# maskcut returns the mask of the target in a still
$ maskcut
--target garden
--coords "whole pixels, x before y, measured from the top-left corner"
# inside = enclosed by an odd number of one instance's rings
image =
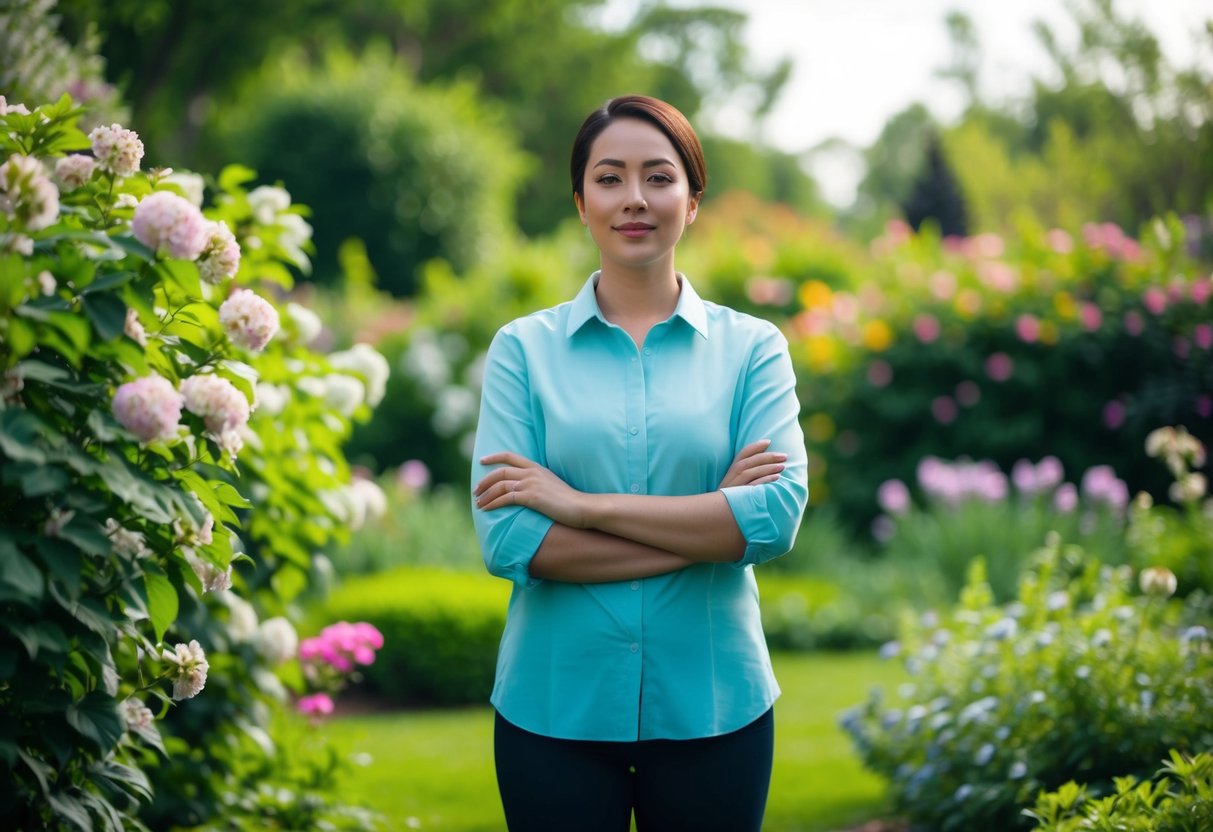
[[[502,323],[572,297],[596,261],[548,159],[562,159],[582,113],[614,92],[640,84],[695,116],[718,90],[780,92],[780,70],[761,71],[738,48],[739,11],[651,3],[621,30],[596,27],[583,0],[538,4],[394,3],[196,8],[172,4],[33,0],[5,12],[0,84],[0,713],[1,813],[14,829],[504,829],[492,766],[491,686],[511,585],[486,574],[473,528],[467,480],[485,350]],[[810,504],[791,552],[757,569],[763,625],[783,694],[776,708],[776,757],[766,830],[1213,830],[1213,499],[1207,486],[1213,415],[1213,71],[1169,66],[1149,32],[1100,0],[1073,7],[1082,40],[1053,49],[1061,79],[1012,104],[975,99],[956,124],[938,124],[919,106],[896,116],[870,149],[854,207],[828,206],[794,156],[705,132],[711,190],[678,255],[702,296],[774,322],[789,340],[809,458]],[[949,20],[957,44],[973,34]]]

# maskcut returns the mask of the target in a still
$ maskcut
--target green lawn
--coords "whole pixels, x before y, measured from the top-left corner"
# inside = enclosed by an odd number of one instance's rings
[[[350,801],[365,804],[387,815],[391,829],[419,828],[468,832],[497,832],[505,828],[498,801],[491,754],[492,712],[487,706],[468,709],[406,712],[334,718],[323,729],[341,748],[362,756],[367,766],[354,769],[344,794]],[[774,656],[776,673],[784,692],[776,707],[776,759],[765,829],[771,832],[828,832],[879,815],[884,808],[882,781],[862,769],[848,739],[835,724],[840,711],[863,700],[873,684],[890,688],[905,679],[899,666],[868,654],[783,654]]]

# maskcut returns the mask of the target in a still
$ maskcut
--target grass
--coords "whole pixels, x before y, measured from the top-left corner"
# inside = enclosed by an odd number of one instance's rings
[[[486,707],[336,717],[324,726],[324,732],[339,747],[367,763],[350,774],[343,797],[383,812],[391,829],[433,829],[451,832],[498,832],[505,828],[497,794],[492,761],[492,711]],[[784,694],[776,705],[776,757],[765,827],[770,832],[826,832],[879,816],[886,808],[883,781],[862,769],[846,735],[836,726],[839,712],[864,700],[873,684],[890,689],[905,679],[901,668],[865,652],[860,654],[776,654],[773,661]]]

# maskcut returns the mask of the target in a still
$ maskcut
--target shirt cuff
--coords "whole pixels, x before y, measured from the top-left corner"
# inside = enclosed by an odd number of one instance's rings
[[[494,571],[501,577],[511,580],[519,586],[526,588],[533,587],[541,583],[542,579],[531,577],[529,570],[530,563],[546,535],[554,524],[552,519],[538,512],[528,508],[520,508],[512,522],[506,535],[506,540],[502,541],[503,555],[499,562],[499,569]]]
[[[783,552],[771,552],[771,544],[779,539],[779,528],[767,507],[765,487],[761,486],[744,485],[720,488],[729,505],[742,535],[746,542],[746,548],[742,558],[731,564],[737,568],[759,563]]]

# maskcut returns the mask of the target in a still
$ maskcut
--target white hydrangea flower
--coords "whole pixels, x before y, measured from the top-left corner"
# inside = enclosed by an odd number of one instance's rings
[[[224,221],[210,223],[207,243],[197,262],[201,277],[208,283],[217,285],[227,278],[231,278],[237,273],[241,258],[240,247],[233,234]]]
[[[359,477],[352,481],[350,488],[355,498],[361,502],[364,507],[366,517],[375,519],[385,516],[388,507],[386,493],[372,480]]]
[[[290,392],[286,386],[269,383],[258,383],[255,388],[255,393],[257,401],[257,412],[273,416],[278,415],[290,401]]]
[[[166,649],[163,653],[163,659],[170,664],[169,677],[173,683],[173,699],[177,700],[193,698],[204,688],[209,667],[205,654],[197,640],[192,640],[187,644],[178,642],[171,651]]]
[[[175,193],[167,191],[157,191],[142,199],[138,204],[131,222],[131,229],[136,239],[153,250],[173,257],[192,261],[197,259],[208,243],[210,222],[205,219],[197,207]]]
[[[114,395],[112,407],[115,418],[142,442],[146,443],[159,439],[170,439],[176,437],[182,403],[182,396],[167,379],[154,373],[120,386]]]
[[[248,289],[237,289],[219,308],[219,320],[228,336],[233,342],[249,350],[258,351],[262,350],[274,336],[280,326],[277,310],[269,302]]]
[[[96,163],[93,157],[82,154],[71,154],[60,159],[56,162],[55,171],[56,176],[65,189],[70,191],[81,187],[90,180],[95,169]]]
[[[142,347],[147,347],[147,338],[145,329],[139,319],[136,311],[133,307],[128,307],[124,324],[124,333]]]
[[[323,329],[323,325],[319,316],[312,310],[298,303],[291,302],[287,304],[286,311],[298,334],[298,339],[301,344],[308,345],[320,335]]]
[[[140,730],[150,728],[154,721],[154,716],[151,710],[140,700],[133,696],[124,700],[119,707],[126,727],[131,730]]]
[[[283,617],[274,617],[261,622],[254,637],[254,645],[258,652],[272,664],[279,664],[292,658],[296,655],[298,647],[298,635],[290,621]]]
[[[262,225],[269,225],[273,224],[278,214],[288,209],[291,203],[290,194],[284,189],[274,186],[260,186],[247,193],[247,200],[255,221]]]
[[[369,406],[376,407],[382,401],[391,369],[386,358],[367,343],[357,343],[348,350],[332,353],[328,358],[331,365],[336,369],[349,370],[359,374],[366,380],[366,399]]]
[[[227,592],[221,597],[225,600],[230,612],[228,630],[233,640],[237,642],[247,642],[255,637],[258,627],[258,617],[252,605],[234,593]]]
[[[138,172],[144,152],[144,146],[136,133],[115,123],[109,126],[99,126],[89,133],[92,149],[98,165],[104,170],[121,177],[126,177]]]
[[[197,207],[201,207],[204,201],[205,187],[205,182],[202,176],[188,171],[170,173],[162,177],[161,181],[174,184],[181,189],[185,198]]]
[[[53,275],[48,270],[42,270],[37,276],[37,280],[42,296],[51,296],[55,294],[57,290],[57,283]]]
[[[116,553],[137,557],[146,557],[152,554],[151,550],[147,547],[145,539],[141,533],[127,529],[119,524],[115,518],[107,518],[105,525],[105,534],[110,540]]]
[[[331,374],[325,377],[325,400],[327,405],[343,416],[350,417],[362,403],[365,395],[365,387],[361,381],[351,376],[339,374]]]
[[[244,395],[227,379],[211,374],[198,374],[182,381],[181,391],[186,409],[203,418],[208,430],[217,437],[228,431],[234,430],[246,424],[250,414],[249,402]]]
[[[191,551],[186,549],[186,559],[203,586],[203,592],[223,592],[232,588],[232,569],[230,565],[225,569],[221,569],[206,559],[198,556]]]
[[[59,192],[38,159],[14,153],[0,167],[0,211],[27,231],[36,231],[51,226],[59,217]]]

